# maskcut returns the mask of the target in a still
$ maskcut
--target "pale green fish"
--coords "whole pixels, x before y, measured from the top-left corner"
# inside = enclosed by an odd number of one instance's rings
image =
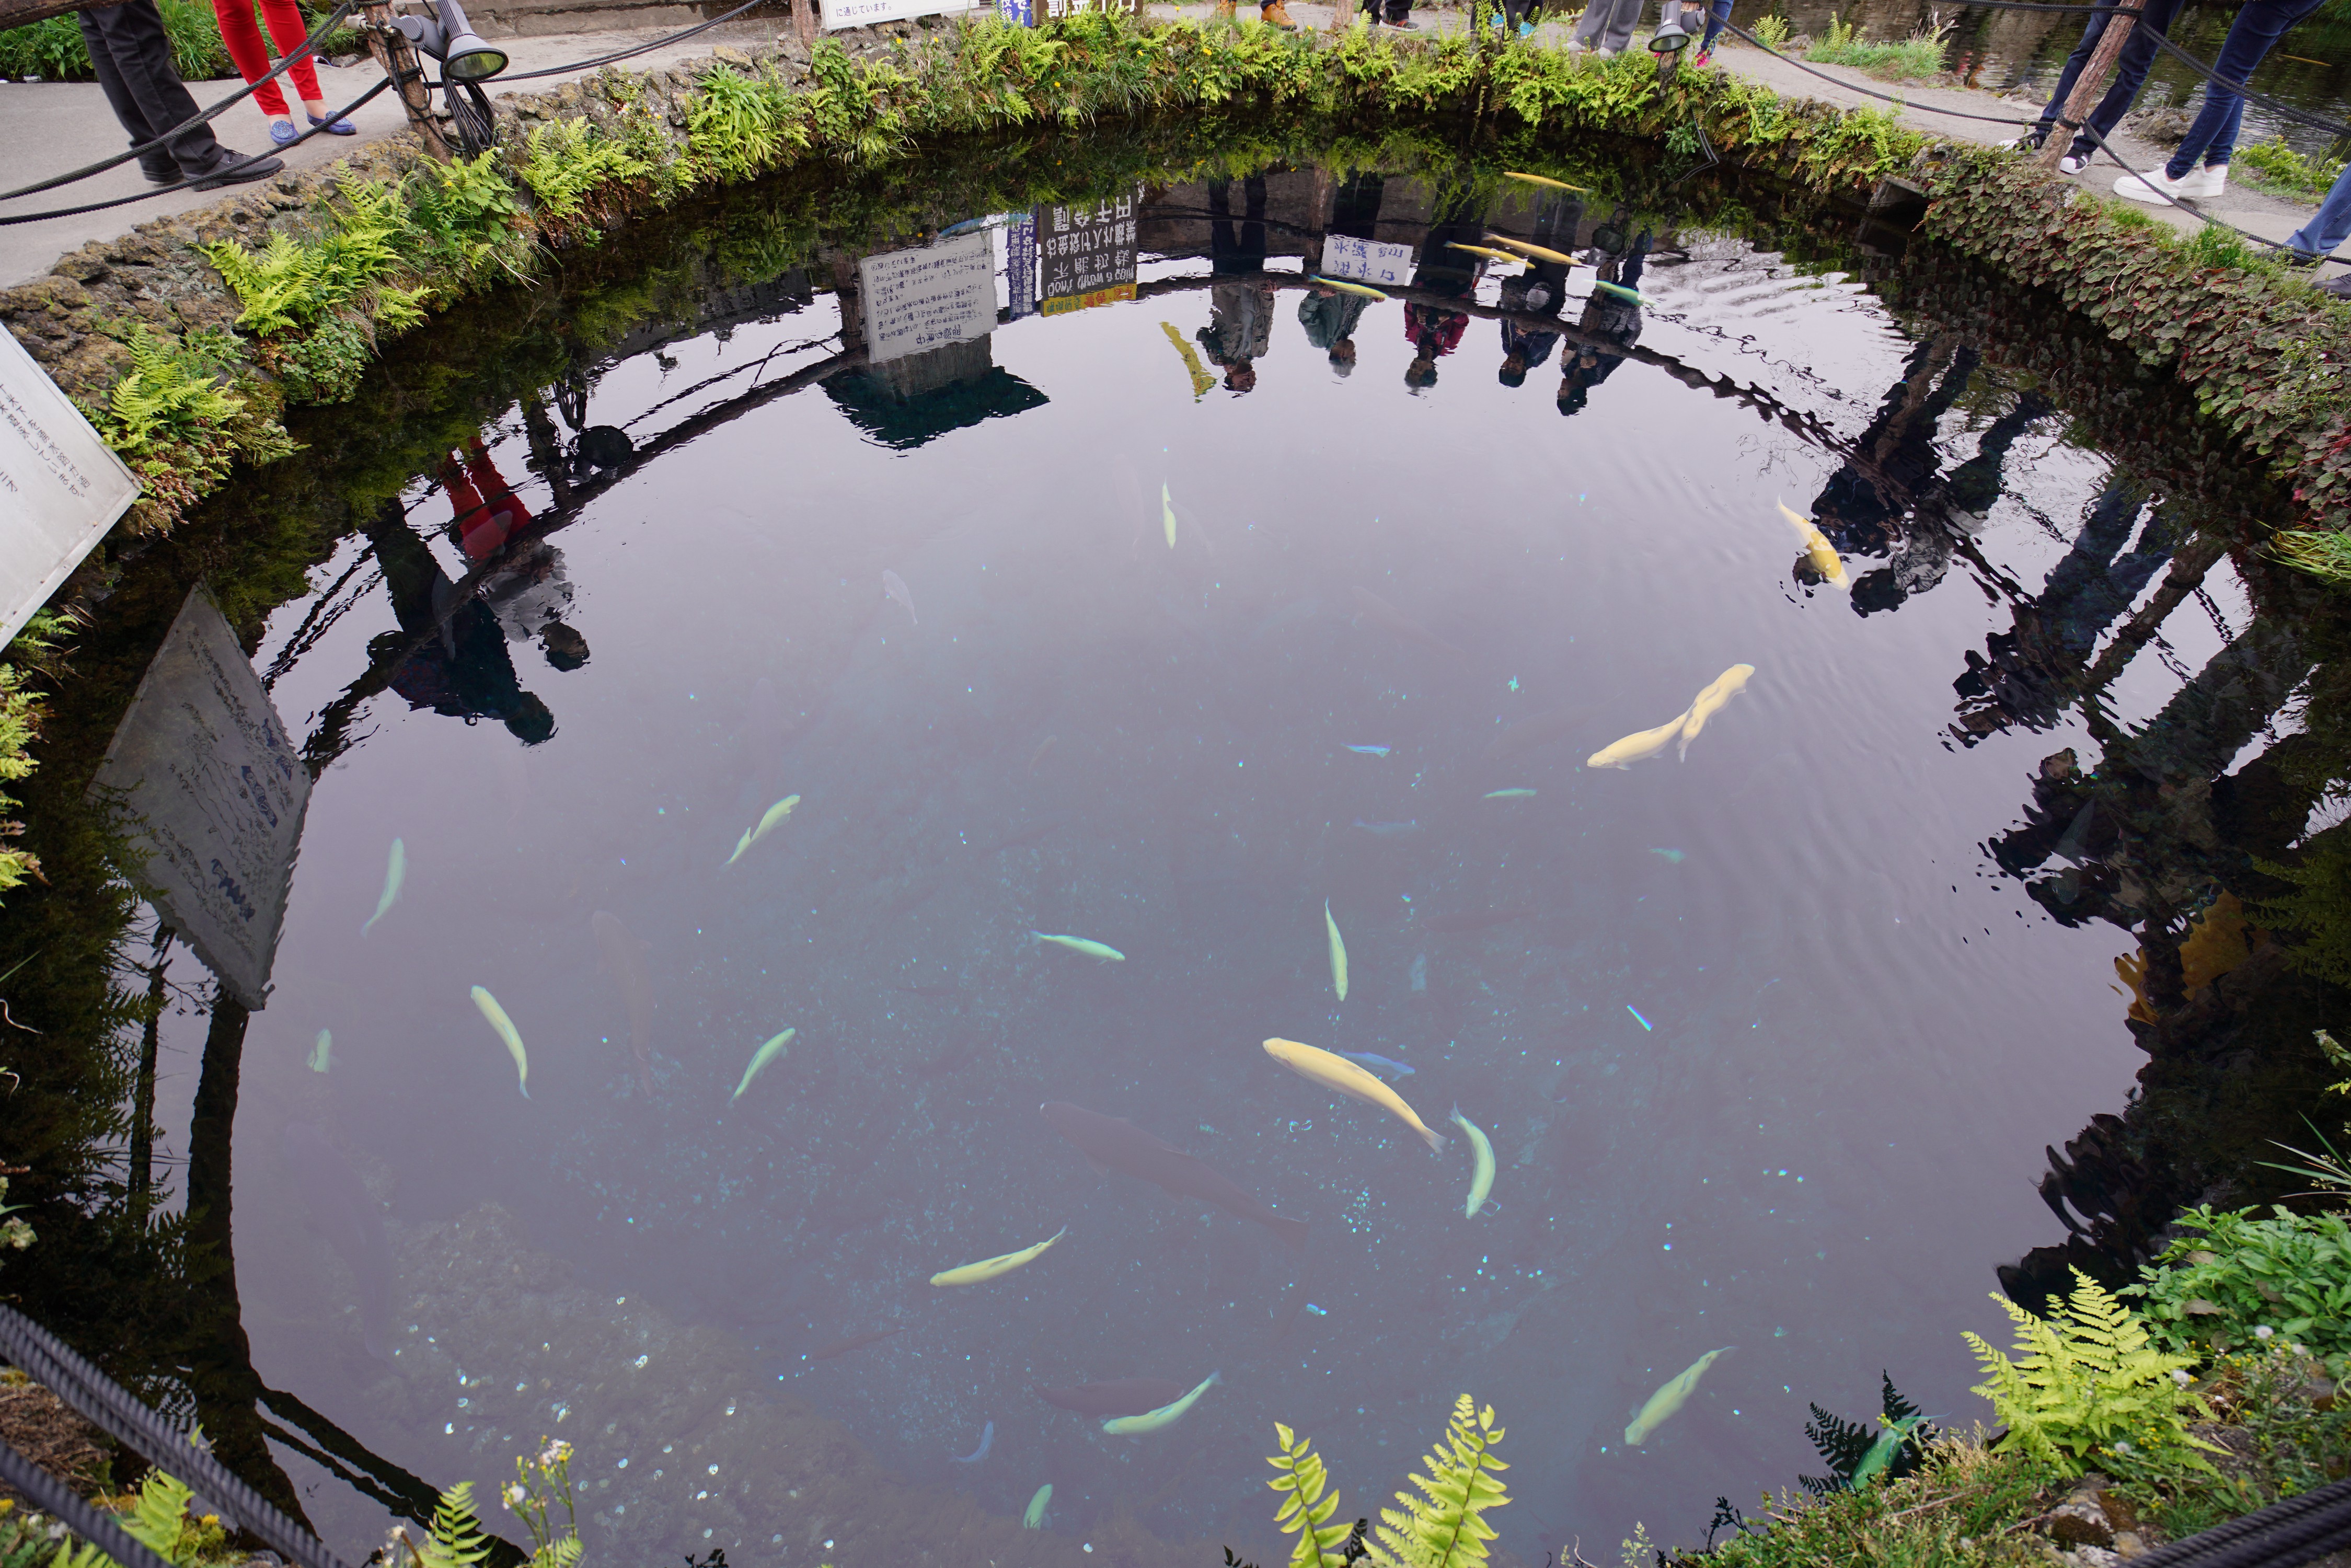
[[[402,887],[405,874],[405,860],[404,841],[395,837],[391,845],[386,880],[379,903],[373,914],[362,927],[362,936],[393,905]]]
[[[1040,941],[1059,945],[1071,951],[1104,961],[1123,961],[1125,956],[1122,952],[1104,944],[1069,935],[1050,934],[1031,930],[1029,935]]]
[[[524,1044],[513,1022],[494,996],[485,988],[475,984],[471,990],[471,996],[477,1009],[504,1042],[517,1068],[518,1089],[526,1099],[529,1098],[527,1088],[528,1061]]]
[[[1220,1373],[1212,1372],[1207,1378],[1185,1396],[1170,1404],[1139,1415],[1113,1417],[1103,1421],[1102,1429],[1106,1434],[1138,1436],[1165,1429],[1182,1417],[1210,1386],[1220,1381]]]
[[[1625,1440],[1629,1446],[1641,1447],[1658,1426],[1680,1409],[1696,1388],[1701,1376],[1719,1356],[1737,1347],[1728,1346],[1709,1352],[1656,1392],[1641,1408],[1625,1432]]]
[[[1856,1464],[1849,1481],[1849,1490],[1861,1491],[1892,1463],[1904,1444],[1927,1418],[1921,1415],[1914,1415],[1888,1424],[1881,1414],[1881,1423],[1886,1428]]]
[[[1525,788],[1509,788],[1487,793],[1483,798],[1487,800],[1507,800],[1532,798],[1537,795],[1537,789]]]
[[[1348,992],[1348,963],[1343,938],[1332,915],[1326,898],[1325,912],[1332,983],[1338,999],[1343,1003]]]
[[[1167,485],[1163,482],[1163,512],[1165,534],[1167,546],[1172,549],[1176,546],[1177,531],[1177,518],[1172,507],[1172,500]]]
[[[1053,1490],[1052,1485],[1049,1483],[1040,1487],[1032,1498],[1023,1515],[1023,1527],[1029,1529],[1041,1529],[1046,1511]]]
[[[1593,287],[1639,305],[1654,305],[1655,302],[1634,288],[1607,281],[1595,281]]]
[[[1318,275],[1309,275],[1309,280],[1319,286],[1354,296],[1383,301],[1389,299],[1390,296],[1379,289],[1356,282],[1332,278]]]
[[[788,1044],[796,1036],[796,1029],[788,1028],[761,1045],[753,1055],[737,1087],[730,1097],[728,1104],[740,1098],[755,1078],[772,1060],[785,1053]]]
[[[731,866],[749,848],[758,842],[777,824],[789,816],[801,798],[796,794],[784,799],[769,808],[754,829],[746,831],[726,864]]]
[[[1474,1158],[1473,1180],[1465,1207],[1465,1218],[1474,1218],[1489,1199],[1496,1176],[1496,1162],[1491,1142],[1486,1133],[1461,1114],[1457,1104],[1451,1112],[1450,1120],[1462,1128],[1472,1147]]]
[[[321,1029],[318,1033],[314,1046],[308,1057],[308,1065],[314,1071],[324,1072],[330,1070],[331,1032],[326,1029]]]

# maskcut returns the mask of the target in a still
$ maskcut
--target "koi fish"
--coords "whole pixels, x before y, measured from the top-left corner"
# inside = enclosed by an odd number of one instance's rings
[[[1040,941],[1059,945],[1071,951],[1103,961],[1123,961],[1125,956],[1117,949],[1098,942],[1068,935],[1050,934],[1031,930],[1029,935]]]
[[[1694,1392],[1701,1376],[1719,1356],[1737,1347],[1728,1346],[1709,1352],[1657,1390],[1641,1408],[1624,1433],[1625,1440],[1629,1446],[1641,1447],[1658,1426],[1679,1410]]]
[[[746,831],[725,865],[731,866],[745,852],[763,838],[776,825],[787,818],[801,798],[796,794],[788,797],[770,807],[753,829]]]
[[[1351,824],[1355,828],[1371,832],[1375,836],[1385,837],[1418,831],[1417,820],[1410,820],[1374,822],[1358,818]]]
[[[377,906],[372,915],[362,925],[362,936],[389,911],[398,898],[404,882],[406,859],[403,840],[395,837],[391,845],[385,883]]]
[[[1538,174],[1520,172],[1505,172],[1507,177],[1564,191],[1581,193],[1585,193],[1585,188]]]
[[[1275,1038],[1265,1040],[1262,1047],[1274,1060],[1306,1080],[1388,1112],[1418,1134],[1433,1152],[1441,1152],[1448,1140],[1428,1127],[1398,1094],[1373,1073],[1335,1053],[1299,1042]]]
[[[1162,503],[1165,536],[1167,547],[1172,549],[1176,547],[1177,530],[1177,517],[1172,507],[1172,500],[1167,485],[1163,483]]]
[[[994,1428],[992,1420],[986,1423],[978,1447],[969,1456],[949,1456],[952,1462],[966,1464],[977,1463],[984,1459],[992,1445]]]
[[[1326,898],[1325,912],[1330,961],[1333,988],[1338,999],[1343,1003],[1348,990],[1348,964],[1343,940],[1332,915]]]
[[[906,609],[912,622],[918,626],[919,621],[909,589],[903,578],[893,570],[883,569],[882,580],[886,596]]]
[[[796,1029],[789,1028],[764,1043],[756,1051],[728,1103],[730,1105],[746,1092],[753,1080],[770,1061],[786,1052],[789,1043],[796,1036]]]
[[[524,1098],[528,1099],[527,1085],[528,1063],[525,1047],[514,1024],[493,995],[483,987],[476,985],[471,988],[471,996],[475,1006],[504,1043],[517,1068],[518,1088]]]
[[[1496,1160],[1491,1142],[1484,1131],[1463,1116],[1456,1103],[1448,1118],[1460,1127],[1471,1144],[1474,1158],[1473,1179],[1465,1207],[1465,1218],[1475,1218],[1489,1197],[1496,1176]]]
[[[1033,753],[1029,764],[1029,771],[1032,777],[1036,777],[1038,768],[1058,740],[1058,735],[1049,735]]]
[[[1594,769],[1608,768],[1627,768],[1634,763],[1658,755],[1679,736],[1689,716],[1687,711],[1666,725],[1624,737],[1587,758],[1586,767]]]
[[[1597,289],[1638,305],[1652,306],[1655,302],[1635,289],[1608,281],[1595,280],[1593,287]]]
[[[1836,587],[1850,589],[1850,580],[1844,564],[1833,544],[1813,520],[1786,507],[1784,502],[1776,502],[1782,517],[1795,528],[1808,561],[1824,580]]]
[[[1922,1415],[1915,1415],[1887,1424],[1881,1414],[1881,1422],[1886,1427],[1856,1464],[1848,1482],[1849,1490],[1859,1492],[1890,1466],[1904,1444],[1927,1418]]]
[[[1524,258],[1506,251],[1485,246],[1468,245],[1458,242],[1447,242],[1447,247],[1499,262],[1513,263],[1522,262]]]
[[[1508,788],[1486,793],[1482,798],[1489,800],[1533,798],[1539,793],[1536,789],[1529,788]]]
[[[1050,1249],[1067,1233],[1065,1226],[1052,1237],[1028,1248],[939,1272],[932,1276],[929,1282],[935,1287],[946,1288],[985,1282],[1020,1268]]]
[[[1216,385],[1216,378],[1206,370],[1193,346],[1172,323],[1162,320],[1163,329],[1184,361],[1190,379],[1196,402],[1208,392]]]
[[[1700,692],[1685,716],[1677,758],[1685,761],[1689,745],[1698,736],[1708,720],[1741,690],[1755,670],[1751,664],[1740,664],[1732,666]]]
[[[1588,263],[1579,263],[1572,256],[1562,252],[1503,235],[1489,233],[1486,237],[1492,243],[1533,258],[1563,266],[1592,265]]]
[[[1392,298],[1382,290],[1360,283],[1309,274],[1307,278],[1314,284],[1341,292],[1374,300],[1384,301]]]
[[[1346,744],[1345,748],[1353,753],[1384,758],[1389,754],[1393,747],[1383,745],[1366,745]]]
[[[1210,1386],[1220,1381],[1220,1372],[1212,1372],[1207,1378],[1179,1399],[1159,1408],[1136,1416],[1113,1417],[1103,1421],[1102,1429],[1106,1434],[1137,1436],[1164,1429],[1182,1417]]]
[[[330,1030],[322,1028],[318,1032],[314,1045],[308,1058],[308,1064],[312,1071],[321,1072],[329,1071],[332,1041]]]
[[[1054,1489],[1050,1482],[1039,1488],[1023,1513],[1022,1527],[1029,1529],[1041,1529],[1047,1508]]]
[[[1374,1072],[1396,1078],[1415,1074],[1416,1070],[1408,1064],[1382,1056],[1375,1053],[1343,1051],[1338,1054]]]

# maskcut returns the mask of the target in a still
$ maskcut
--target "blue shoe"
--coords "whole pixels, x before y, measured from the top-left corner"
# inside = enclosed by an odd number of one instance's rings
[[[1535,26],[1530,21],[1521,20],[1519,28],[1519,37],[1523,39],[1533,36],[1536,30]]]
[[[289,120],[273,119],[269,122],[269,136],[273,145],[283,147],[294,142],[300,133]]]
[[[350,136],[358,134],[358,128],[346,118],[338,118],[329,123],[317,115],[307,116],[312,128],[324,126],[329,134],[340,136]]]

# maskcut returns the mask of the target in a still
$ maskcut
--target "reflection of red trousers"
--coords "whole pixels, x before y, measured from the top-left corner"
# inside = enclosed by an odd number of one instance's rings
[[[214,8],[224,44],[243,78],[250,85],[269,72],[272,61],[255,17],[255,0],[214,0]],[[295,0],[258,0],[280,55],[295,49],[308,34],[308,26]],[[321,94],[311,57],[305,57],[287,71],[304,102],[319,101]],[[251,95],[257,108],[269,116],[288,116],[289,109],[277,81],[260,87]]]
[[[484,560],[532,520],[530,513],[515,496],[484,449],[470,453],[462,470],[453,462],[444,462],[441,477],[455,511],[454,520],[468,559]]]

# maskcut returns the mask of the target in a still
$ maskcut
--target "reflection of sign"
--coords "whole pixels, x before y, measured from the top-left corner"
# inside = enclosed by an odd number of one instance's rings
[[[1052,315],[1084,307],[1078,300],[1124,285],[1129,291],[1122,298],[1132,298],[1136,272],[1136,196],[1132,194],[1091,204],[1040,206],[1035,214],[1042,314]],[[1087,303],[1107,303],[1106,297]]]
[[[1001,19],[1012,25],[1024,26],[1034,26],[1034,19],[1031,0],[997,0],[998,12]]]
[[[1038,228],[1033,215],[1024,214],[1009,218],[1005,226],[1007,260],[1006,270],[1009,313],[1015,319],[1037,313],[1038,255]]]
[[[989,0],[821,0],[821,16],[824,28],[831,30],[909,19],[926,15],[959,13],[985,7]]]
[[[1047,316],[1054,316],[1109,304],[1134,300],[1137,297],[1135,283],[1127,282],[1074,296],[1061,296],[1042,301],[1038,313]]]
[[[118,798],[128,810],[120,827],[146,860],[128,870],[159,911],[244,1007],[263,1007],[311,784],[277,714],[222,613],[201,585],[191,595],[148,668],[98,771],[91,789]]]
[[[10,333],[0,334],[0,644],[12,638],[120,517],[139,493],[138,482],[82,415]]]
[[[922,248],[867,256],[859,261],[862,308],[870,361],[877,363],[986,335],[995,328],[997,308],[991,243],[987,232],[981,230]]]
[[[1413,249],[1409,245],[1391,244],[1332,234],[1323,242],[1323,271],[1326,276],[1382,285],[1403,286],[1412,267]]]

